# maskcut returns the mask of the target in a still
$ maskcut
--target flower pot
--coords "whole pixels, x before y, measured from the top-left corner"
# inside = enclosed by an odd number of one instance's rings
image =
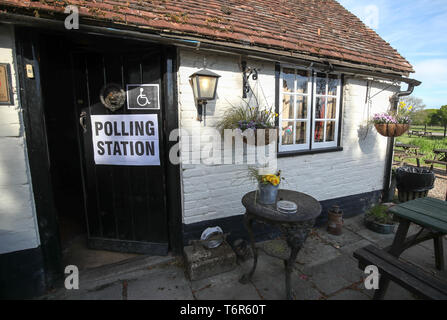
[[[264,184],[260,183],[259,186],[259,191],[258,202],[261,204],[268,205],[275,204],[277,199],[278,189],[279,191],[279,185],[275,186],[269,183],[268,184]]]
[[[269,144],[274,141],[270,141],[270,130],[275,130],[276,132],[276,136],[278,136],[278,129],[276,128],[266,128],[264,137],[265,135],[264,141],[262,141],[258,142],[258,130],[263,130],[261,129],[256,130],[248,129],[243,132],[248,132],[249,137],[242,136],[243,140],[245,144],[257,146],[264,146],[269,145]],[[253,139],[253,138],[249,136],[251,134],[254,136],[254,145],[252,141]],[[250,133],[249,130],[253,131]]]
[[[375,124],[375,127],[379,134],[386,137],[397,137],[401,136],[406,132],[409,130],[410,125],[408,124]]]
[[[380,234],[390,234],[394,233],[395,225],[396,224],[382,224],[373,220],[367,219],[365,219],[365,226],[370,230]]]

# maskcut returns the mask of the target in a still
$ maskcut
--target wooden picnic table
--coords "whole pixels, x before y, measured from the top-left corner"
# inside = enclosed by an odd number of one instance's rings
[[[408,136],[411,137],[413,136],[411,135],[415,135],[419,137],[431,137],[433,136],[433,132],[426,131],[422,130],[409,130],[408,132]]]
[[[399,218],[400,223],[392,245],[390,247],[383,249],[393,256],[397,258],[406,250],[422,242],[432,239],[434,240],[436,267],[440,270],[444,270],[443,236],[447,234],[447,202],[431,198],[422,198],[400,204],[390,208],[389,211]],[[382,300],[389,284],[389,279],[383,277],[380,281],[379,287],[380,289],[376,291],[375,298]],[[421,226],[421,229],[415,236],[407,237],[411,222]]]
[[[447,171],[447,149],[434,149],[433,152],[435,155],[433,160],[425,160],[426,165],[427,164],[431,164],[431,170],[433,170],[434,164],[438,164],[445,165],[446,167],[446,173]]]
[[[400,165],[402,165],[403,161],[406,159],[414,158],[417,162],[417,166],[420,167],[420,159],[425,155],[419,152],[421,147],[414,145],[400,143],[396,143],[395,146],[397,148],[395,151],[395,157],[398,157],[400,160]]]

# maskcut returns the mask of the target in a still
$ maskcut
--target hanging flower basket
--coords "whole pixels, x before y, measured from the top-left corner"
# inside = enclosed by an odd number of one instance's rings
[[[375,124],[375,127],[379,134],[386,137],[397,137],[401,136],[406,132],[409,130],[410,125],[408,124],[399,124],[390,123],[386,124]]]
[[[266,128],[265,131],[264,137],[264,141],[258,141],[258,130],[260,129],[253,130],[246,135],[248,136],[242,136],[242,137],[244,144],[258,146],[266,146],[273,142],[274,141],[270,141],[270,130],[275,130],[276,132],[276,138],[278,135],[278,128]],[[247,129],[250,130],[252,129]]]

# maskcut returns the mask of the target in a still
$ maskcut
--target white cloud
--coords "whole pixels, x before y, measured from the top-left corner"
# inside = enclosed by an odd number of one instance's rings
[[[424,85],[437,86],[435,87],[443,86],[447,87],[447,59],[432,59],[428,60],[424,60],[419,62],[414,65],[415,73],[414,77],[421,81],[423,81]]]

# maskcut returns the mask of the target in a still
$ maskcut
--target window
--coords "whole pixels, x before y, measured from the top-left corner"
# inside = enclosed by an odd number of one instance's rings
[[[279,145],[279,152],[286,152],[308,150],[337,147],[338,141],[338,132],[340,112],[340,100],[341,82],[339,74],[329,74],[294,68],[284,67],[281,70],[280,83],[280,92],[279,121],[280,130]]]

